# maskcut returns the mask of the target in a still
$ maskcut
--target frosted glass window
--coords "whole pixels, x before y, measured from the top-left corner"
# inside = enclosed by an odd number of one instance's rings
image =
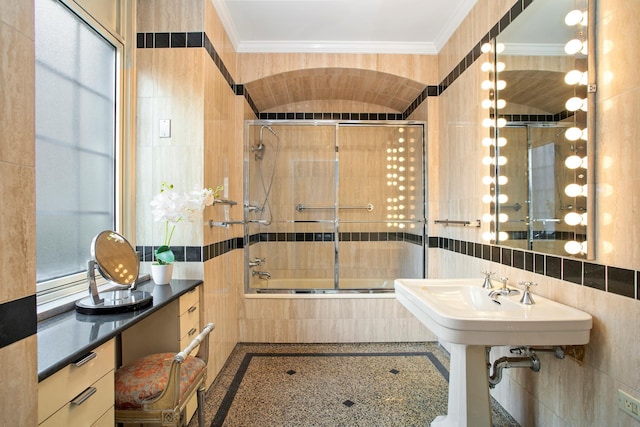
[[[40,0],[35,2],[36,116],[36,224],[37,256],[36,261],[37,281],[42,282],[86,271],[92,238],[101,231],[115,228],[115,170],[116,112],[116,47],[70,10],[56,0]]]

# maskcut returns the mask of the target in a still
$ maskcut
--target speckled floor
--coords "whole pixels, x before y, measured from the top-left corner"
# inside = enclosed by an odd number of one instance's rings
[[[207,392],[205,411],[206,425],[213,427],[265,427],[342,426],[355,427],[428,426],[436,416],[446,414],[447,404],[449,355],[435,343],[374,343],[370,344],[239,344],[233,351],[223,369]],[[505,427],[519,426],[500,405],[492,401],[493,426]],[[197,416],[193,417],[188,427],[197,427]]]

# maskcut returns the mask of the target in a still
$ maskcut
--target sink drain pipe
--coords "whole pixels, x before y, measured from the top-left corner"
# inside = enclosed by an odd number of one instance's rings
[[[489,357],[490,347],[487,347],[487,366],[489,370],[489,387],[493,389],[502,379],[502,370],[510,368],[528,368],[537,373],[540,369],[540,361],[537,355],[531,351],[526,351],[527,356],[517,357],[502,357],[494,361],[493,365],[491,365]],[[490,372],[492,368],[493,373]]]

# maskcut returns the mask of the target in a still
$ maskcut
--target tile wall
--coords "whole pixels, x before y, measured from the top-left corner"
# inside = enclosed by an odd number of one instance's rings
[[[0,381],[3,385],[0,395],[0,417],[5,425],[37,425],[37,352],[35,282],[35,168],[34,39],[34,21],[33,2],[14,2],[2,0],[0,4],[0,106],[0,126],[3,136],[0,145],[0,174],[3,178],[3,183],[0,187],[0,203],[3,212],[0,218],[0,244],[4,250],[0,251],[0,355]]]

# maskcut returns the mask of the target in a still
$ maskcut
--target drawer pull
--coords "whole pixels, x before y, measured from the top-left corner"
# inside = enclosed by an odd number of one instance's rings
[[[80,405],[83,403],[90,397],[97,392],[97,388],[93,387],[90,387],[86,389],[72,400],[70,402],[71,404],[76,405]]]
[[[85,364],[97,357],[97,353],[93,352],[91,352],[85,356],[81,359],[75,362],[74,361],[74,365],[77,367],[80,367]]]
[[[191,306],[188,310],[189,313],[193,313],[196,309],[197,311],[197,307],[194,305],[195,306]]]
[[[197,329],[196,328],[192,328],[188,333],[189,337],[190,336],[197,332]]]

